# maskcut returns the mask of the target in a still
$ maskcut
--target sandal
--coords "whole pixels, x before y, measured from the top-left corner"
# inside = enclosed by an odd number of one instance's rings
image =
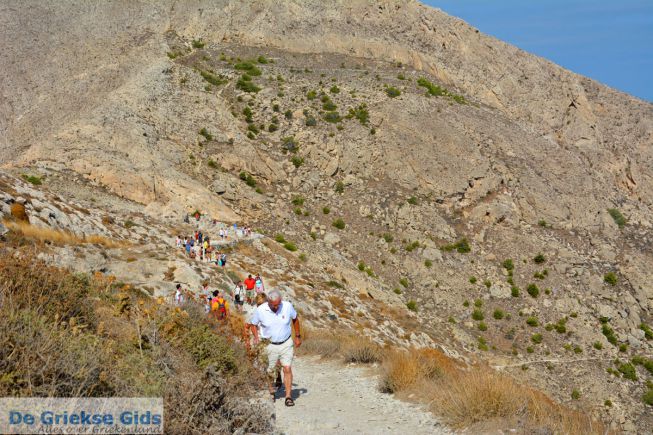
[[[294,401],[291,397],[287,397],[286,399],[285,397],[285,406],[290,407],[291,407],[295,405]]]

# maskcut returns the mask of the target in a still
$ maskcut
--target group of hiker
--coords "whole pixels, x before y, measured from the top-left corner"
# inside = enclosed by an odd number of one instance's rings
[[[248,349],[256,349],[266,357],[260,362],[265,365],[269,381],[269,391],[273,400],[279,388],[285,384],[285,394],[284,405],[294,407],[294,400],[292,396],[292,363],[294,355],[294,348],[301,346],[301,332],[297,313],[290,301],[282,301],[281,293],[276,289],[272,289],[267,293],[261,274],[248,274],[246,279],[238,281],[231,292],[220,290],[210,290],[208,282],[204,281],[196,294],[185,288],[180,284],[176,285],[174,304],[183,305],[190,301],[199,299],[209,317],[223,321],[229,317],[230,305],[235,307],[236,311],[244,314],[246,322],[244,339]],[[212,246],[210,237],[198,230],[189,237],[176,236],[176,248],[184,249],[189,258],[212,262],[223,267],[227,264],[226,254],[220,252]],[[240,229],[234,224],[234,237],[251,236],[251,230],[247,227]],[[222,241],[229,238],[227,228],[220,228],[218,235]],[[283,382],[280,376],[283,371]]]
[[[193,235],[182,238],[179,234],[176,238],[175,243],[176,248],[183,248],[189,258],[212,263],[222,267],[226,266],[227,256],[224,252],[221,253],[217,248],[211,245],[211,240],[209,236],[204,234],[198,230]],[[219,229],[219,237],[224,240],[228,237],[226,229]]]
[[[278,389],[283,385],[285,386],[285,397],[284,402],[286,406],[294,406],[292,395],[292,362],[294,355],[294,348],[301,345],[300,327],[296,311],[290,302],[282,300],[281,293],[275,289],[266,294],[260,274],[254,277],[250,274],[246,279],[237,283],[231,295],[219,290],[210,291],[208,283],[204,282],[198,292],[200,301],[209,317],[219,320],[225,320],[229,317],[230,301],[235,305],[237,311],[245,314],[246,325],[245,330],[245,344],[250,349],[257,349],[265,355],[264,363],[269,380],[269,391],[273,400]],[[181,284],[177,284],[174,299],[175,304],[181,305],[195,298],[191,292],[183,289]],[[283,382],[280,376],[283,370]]]

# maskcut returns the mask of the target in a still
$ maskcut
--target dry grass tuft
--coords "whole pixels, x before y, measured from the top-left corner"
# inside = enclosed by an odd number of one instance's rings
[[[411,349],[407,351],[397,350],[388,353],[385,358],[383,363],[381,379],[381,388],[383,392],[393,393],[404,391],[424,382],[430,380],[442,377],[445,373],[449,373],[453,372],[454,368],[453,362],[435,349]]]
[[[526,431],[533,431],[545,429],[556,433],[577,434],[604,433],[606,429],[603,425],[592,420],[587,414],[567,408],[556,403],[542,393],[517,383],[511,378],[493,371],[486,367],[475,367],[451,376],[442,378],[430,384],[426,389],[433,410],[443,417],[447,423],[455,427],[467,427],[494,420],[513,421],[521,421]]]
[[[361,363],[366,364],[375,363],[381,361],[382,355],[380,347],[369,339],[361,336],[350,336],[343,340],[343,345],[341,351],[345,361],[349,363]]]
[[[4,224],[11,230],[22,235],[24,238],[35,240],[42,242],[47,242],[58,245],[98,244],[107,248],[114,248],[126,246],[126,242],[117,241],[98,235],[91,235],[84,237],[79,237],[72,233],[65,231],[58,230],[47,227],[41,227],[35,226],[23,221],[5,221]]]

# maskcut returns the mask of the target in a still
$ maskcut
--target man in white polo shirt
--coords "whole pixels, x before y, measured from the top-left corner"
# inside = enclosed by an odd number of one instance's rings
[[[258,326],[261,326],[261,334],[267,344],[266,351],[268,358],[268,373],[273,383],[275,374],[277,362],[281,364],[284,373],[285,401],[285,406],[294,406],[294,402],[291,396],[292,388],[292,372],[291,367],[294,354],[294,346],[299,347],[301,343],[300,327],[296,311],[290,302],[282,302],[281,295],[278,290],[272,290],[268,295],[268,302],[258,306],[249,323],[249,327],[254,337],[254,344],[259,343],[259,333]],[[274,385],[270,383],[270,392],[274,397]],[[293,341],[291,330],[291,321],[295,336]]]

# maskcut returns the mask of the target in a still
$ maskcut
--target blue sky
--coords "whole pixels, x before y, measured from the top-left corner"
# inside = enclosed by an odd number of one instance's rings
[[[653,103],[653,0],[617,0],[613,1],[597,0],[421,0],[425,4],[439,8],[449,14],[460,18],[482,31],[530,52],[546,58],[568,69]]]

